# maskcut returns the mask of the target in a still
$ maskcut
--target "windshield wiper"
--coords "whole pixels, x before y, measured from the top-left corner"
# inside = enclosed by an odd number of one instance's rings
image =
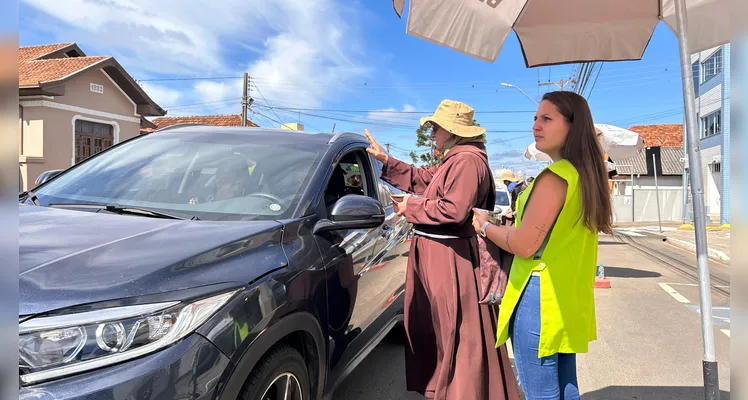
[[[93,208],[123,214],[135,214],[167,219],[188,220],[200,220],[196,215],[179,215],[162,212],[144,208],[111,204],[81,203],[82,204],[66,203],[59,203],[57,204],[50,204],[49,207],[56,208]]]
[[[39,206],[41,205],[37,198],[36,194],[32,191],[31,190],[21,193],[19,197],[21,197],[26,196],[26,200],[30,200],[32,201],[34,205]]]

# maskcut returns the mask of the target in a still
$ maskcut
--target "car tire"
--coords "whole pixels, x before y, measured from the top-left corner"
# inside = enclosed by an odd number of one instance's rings
[[[304,359],[298,351],[288,346],[281,346],[266,354],[253,370],[242,389],[239,399],[244,400],[274,400],[278,399],[297,400],[305,400],[310,399],[310,387],[308,371]],[[281,393],[288,385],[292,391],[289,396],[285,396]]]

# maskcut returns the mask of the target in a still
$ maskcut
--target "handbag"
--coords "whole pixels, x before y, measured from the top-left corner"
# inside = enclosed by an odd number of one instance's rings
[[[486,305],[499,305],[504,295],[514,255],[504,250],[489,240],[477,234],[479,261],[479,304]],[[491,180],[491,194],[495,195],[495,182],[490,167],[485,159],[484,160],[489,172],[489,176]]]
[[[503,299],[514,255],[504,250],[489,240],[479,235],[478,240],[480,270],[479,273],[479,304],[488,305],[499,305]]]

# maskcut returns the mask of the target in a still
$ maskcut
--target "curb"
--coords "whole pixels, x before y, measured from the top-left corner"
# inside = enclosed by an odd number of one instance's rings
[[[696,244],[692,243],[678,239],[670,238],[669,237],[665,240],[674,244],[674,245],[691,251],[696,252]],[[708,248],[708,257],[717,260],[717,261],[730,262],[730,257],[723,252],[712,248]]]

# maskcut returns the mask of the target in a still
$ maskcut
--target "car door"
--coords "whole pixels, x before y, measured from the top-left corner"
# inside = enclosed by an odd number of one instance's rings
[[[332,375],[339,374],[360,346],[361,338],[370,334],[367,329],[373,311],[365,297],[371,283],[365,274],[372,265],[374,249],[381,230],[379,227],[370,229],[354,229],[321,233],[315,236],[324,259],[327,280],[328,306],[328,335],[331,343],[328,358],[331,380],[337,379]],[[346,173],[346,183],[357,172],[361,173],[364,181],[361,189],[364,195],[371,195],[371,191],[368,187],[370,171],[366,165],[359,160],[366,159],[361,149],[348,149],[341,153],[326,186],[328,188],[335,186],[335,168],[341,167]],[[326,212],[330,205],[318,207],[319,218],[327,218]]]

